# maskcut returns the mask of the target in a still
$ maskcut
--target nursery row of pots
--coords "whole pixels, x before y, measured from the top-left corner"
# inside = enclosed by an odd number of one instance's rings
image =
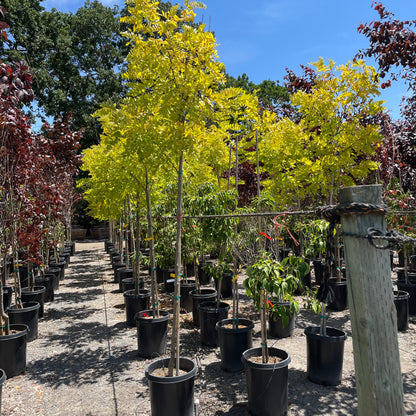
[[[228,317],[230,306],[224,299],[231,295],[221,291],[223,301],[217,301],[217,288],[202,287],[196,292],[194,279],[187,279],[188,284],[180,283],[184,290],[181,294],[181,308],[186,312],[192,312],[193,324],[199,329],[201,345],[209,347],[219,347],[222,370],[232,372],[245,371],[247,382],[247,390],[250,412],[254,415],[286,415],[287,400],[288,366],[291,358],[287,352],[277,348],[268,348],[270,359],[268,363],[263,363],[261,359],[262,353],[261,348],[253,348],[252,335],[254,324],[251,320],[241,318],[232,320]],[[188,358],[182,356],[178,362],[182,374],[166,378],[165,371],[169,364],[169,358],[158,358],[147,366],[145,373],[149,383],[152,415],[193,415],[193,381],[197,371],[196,363]],[[149,309],[150,290],[142,288],[139,295],[134,295],[134,289],[124,291],[127,326],[137,326],[138,348],[139,357],[154,358],[162,356],[166,353],[166,348],[169,313],[162,310],[156,318],[153,309]],[[327,335],[320,335],[318,327],[307,327],[305,331],[308,355],[307,376],[311,381],[326,385],[338,385],[341,380],[344,344],[346,337],[345,332],[332,328],[327,328]],[[285,328],[279,320],[269,319],[269,332],[271,336],[282,337],[293,335],[295,315]],[[119,259],[115,251],[111,249],[111,245],[105,245],[115,269],[115,282],[120,283],[120,289],[126,288],[126,269],[116,264]],[[174,269],[166,272],[161,271],[159,280],[166,292],[170,292],[169,278]]]
[[[19,267],[19,273],[21,288],[21,297],[23,308],[18,307],[16,303],[12,305],[12,300],[15,296],[13,286],[3,286],[3,303],[10,322],[10,329],[8,335],[0,335],[0,414],[1,412],[1,396],[2,386],[6,379],[19,375],[26,371],[26,363],[27,343],[35,340],[38,336],[38,320],[44,316],[44,304],[54,300],[54,291],[58,289],[60,281],[64,278],[65,269],[68,265],[70,256],[75,253],[75,247],[74,243],[67,243],[58,260],[50,263],[48,268],[38,275],[39,272],[35,267],[33,272],[29,272],[26,266]],[[28,273],[34,273],[35,285],[31,288],[28,287]],[[9,278],[9,273],[2,274]]]
[[[212,281],[209,277],[201,281],[199,273],[204,268],[198,268],[198,277],[203,287],[195,291],[195,278],[184,279],[181,285],[181,308],[186,312],[192,312],[193,324],[199,330],[201,346],[219,347],[222,370],[232,372],[245,370],[247,382],[247,390],[250,413],[256,415],[273,415],[286,414],[288,369],[290,358],[288,352],[275,348],[268,348],[269,359],[268,363],[262,363],[262,348],[253,348],[252,333],[255,324],[246,318],[232,319],[228,317],[230,305],[224,300],[232,295],[232,273],[230,277],[230,289],[225,291],[221,290],[222,301],[217,300],[218,284],[213,288],[205,286]],[[139,294],[134,294],[132,274],[134,270],[123,268],[115,251],[108,249],[115,271],[115,281],[119,283],[120,290],[124,292],[127,326],[137,326],[138,354],[144,358],[155,358],[165,355],[166,349],[169,315],[168,311],[160,311],[158,318],[149,307],[150,291],[144,288],[144,282],[147,271],[141,277]],[[168,367],[170,358],[159,358],[146,367],[146,376],[149,382],[152,415],[193,415],[193,382],[196,372],[196,364],[191,360],[182,356],[178,362],[183,374],[167,378],[164,370]],[[324,385],[335,386],[341,382],[344,344],[347,337],[345,332],[335,328],[327,327],[324,336],[320,327],[308,327],[304,330],[307,344],[307,377],[313,382]],[[340,311],[348,309],[347,289],[346,278],[331,278],[329,283],[335,295],[328,308]],[[295,328],[296,313],[291,313],[288,325],[284,325],[282,320],[269,314],[269,336],[279,338],[292,336]],[[398,330],[406,330],[408,326],[408,305],[409,293],[397,290],[394,294],[398,320]],[[173,292],[173,269],[160,270],[158,281],[167,293]],[[309,274],[309,279],[303,279],[304,285],[311,281]],[[223,274],[223,282],[227,280],[227,276]]]

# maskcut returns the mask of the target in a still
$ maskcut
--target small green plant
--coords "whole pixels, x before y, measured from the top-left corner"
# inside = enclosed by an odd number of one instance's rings
[[[326,241],[327,231],[329,226],[329,222],[325,220],[318,219],[316,220],[307,221],[302,224],[301,230],[304,237],[302,243],[304,247],[304,257],[311,259],[320,259],[325,251],[326,247]]]
[[[287,308],[277,304],[274,302],[289,302],[289,312],[299,311],[299,303],[294,297],[295,290],[302,287],[301,278],[310,271],[309,265],[300,258],[295,256],[290,256],[280,261],[273,259],[270,253],[262,252],[256,263],[248,267],[246,272],[248,276],[243,282],[243,287],[245,288],[247,296],[253,298],[256,307],[259,309],[261,317],[261,325],[263,360],[264,364],[268,362],[267,341],[266,316],[266,310],[269,309],[275,318],[280,316],[286,326],[289,320]]]

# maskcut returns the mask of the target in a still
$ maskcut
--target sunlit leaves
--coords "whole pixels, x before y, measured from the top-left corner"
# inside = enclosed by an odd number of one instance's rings
[[[365,65],[361,60],[336,67],[331,60],[327,65],[322,59],[314,64],[317,70],[316,80],[309,91],[298,90],[292,97],[292,105],[298,109],[300,116],[299,123],[287,118],[281,119],[262,143],[261,154],[266,170],[273,175],[272,187],[281,205],[297,203],[308,196],[323,197],[329,200],[336,188],[357,183],[366,178],[369,172],[377,168],[376,164],[368,158],[373,155],[381,139],[377,126],[368,123],[367,119],[383,111],[382,101],[377,101],[378,89],[377,75],[374,69]]]

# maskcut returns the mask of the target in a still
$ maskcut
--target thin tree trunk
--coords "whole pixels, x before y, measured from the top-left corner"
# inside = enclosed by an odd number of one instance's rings
[[[152,220],[151,203],[151,198],[149,184],[148,170],[146,170],[146,201],[147,205],[148,227],[148,235],[150,250],[150,260],[151,282],[151,291],[153,311],[153,317],[159,317],[159,304],[158,289],[156,277],[155,252],[154,254],[154,240]]]
[[[229,149],[229,161],[228,174],[227,191],[230,189],[230,183],[231,169],[232,149],[231,142],[230,140]]]
[[[260,179],[260,168],[259,157],[258,136],[258,132],[256,128],[256,164],[257,186],[257,199],[258,197],[257,212],[260,213],[261,211],[261,200]],[[262,219],[260,215],[258,218],[258,228],[259,232],[262,231]],[[261,250],[263,245],[262,243],[262,239],[258,239],[259,246],[259,250]]]
[[[124,205],[123,226],[123,234],[125,257],[126,269],[128,269],[130,265],[130,252],[129,247],[130,243],[129,232],[129,221],[130,221],[128,217],[128,205],[127,201],[128,197],[126,197],[124,201]]]
[[[266,312],[266,294],[264,290],[264,289],[261,290],[260,299],[260,307],[261,329],[261,336],[262,358],[262,362],[267,364],[269,360],[267,343]]]
[[[238,135],[236,138],[236,152],[235,169],[235,188],[237,196],[237,202],[238,200],[238,178],[239,180],[238,173],[238,164],[239,160],[238,143],[239,145]]]
[[[181,267],[181,243],[182,221],[182,199],[183,177],[183,151],[181,151],[179,163],[177,195],[177,223],[176,246],[175,277],[173,313],[173,324],[171,348],[171,354],[168,371],[168,376],[173,376],[173,370],[176,366],[176,375],[179,375],[179,328],[180,306],[180,289]]]
[[[140,220],[139,205],[139,192],[137,192],[137,199],[136,218],[136,222],[135,245],[135,253],[134,272],[133,272],[135,292],[136,296],[139,292],[139,288],[140,266],[140,256],[141,234]]]
[[[2,272],[2,276],[0,280],[0,335],[5,335],[9,334],[9,318],[5,311],[3,299],[3,282],[5,282],[5,278],[6,268],[7,267],[6,262],[7,257],[6,255],[3,259],[3,267],[1,271]]]

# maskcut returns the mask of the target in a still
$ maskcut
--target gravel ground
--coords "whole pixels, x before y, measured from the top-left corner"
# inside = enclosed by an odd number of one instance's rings
[[[45,316],[39,321],[39,337],[27,345],[27,373],[8,379],[3,387],[2,415],[25,416],[57,415],[86,416],[105,416],[150,415],[149,391],[144,372],[145,366],[151,361],[138,357],[136,328],[128,328],[125,323],[124,296],[117,291],[118,284],[113,283],[113,272],[102,242],[87,242],[76,242],[76,253],[73,257],[53,302],[45,304]],[[298,317],[294,337],[277,340],[269,339],[270,345],[287,350],[292,358],[289,368],[289,415],[356,415],[357,402],[354,381],[354,366],[349,312],[330,312],[329,325],[346,331],[349,336],[345,344],[343,376],[342,383],[336,387],[324,387],[308,381],[306,377],[306,342],[303,331],[306,326],[319,324],[319,318],[307,311],[302,311]],[[198,331],[192,327],[192,313],[182,313],[181,356],[199,357],[202,367],[196,378],[195,397],[199,397],[199,416],[248,415],[245,373],[227,373],[221,370],[218,348],[200,347]],[[406,411],[408,415],[416,415],[416,356],[414,352],[416,321],[411,320],[408,332],[398,333],[404,385]],[[255,320],[254,346],[260,346],[259,317],[241,289],[240,315]]]

